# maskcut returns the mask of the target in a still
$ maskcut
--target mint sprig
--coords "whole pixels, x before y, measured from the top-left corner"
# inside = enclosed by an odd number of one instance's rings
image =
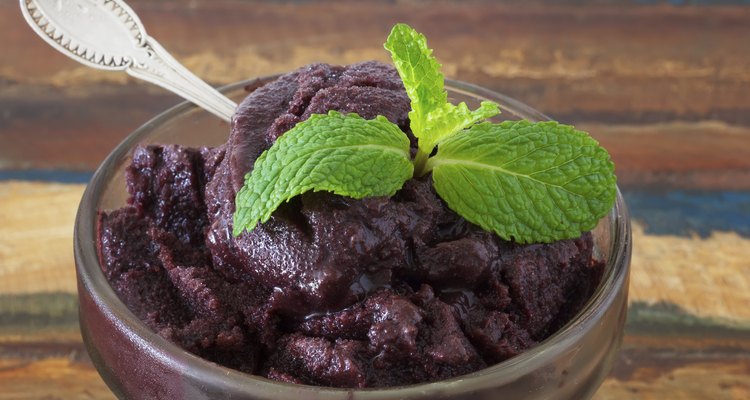
[[[373,196],[391,196],[413,175],[413,168],[410,159],[409,140],[399,128],[380,115],[372,120],[366,120],[355,114],[342,114],[331,110],[327,115],[313,115],[279,137],[272,147],[266,151],[256,160],[252,172],[246,175],[244,185],[236,196],[233,233],[236,237],[244,230],[252,231],[259,222],[266,222],[281,203],[310,190],[318,191],[322,190],[357,199]]]
[[[497,104],[483,101],[478,109],[471,112],[465,103],[454,105],[448,102],[442,73],[423,36],[405,24],[397,24],[385,44],[401,77],[411,102],[410,127],[418,142],[417,157],[410,159],[408,138],[398,127],[381,116],[368,121],[354,114],[345,115],[332,111],[325,115],[314,115],[281,136],[272,147],[259,157],[252,171],[246,175],[245,186],[237,193],[233,232],[235,236],[269,219],[272,213],[281,203],[309,190],[324,190],[358,199],[370,196],[390,196],[400,189],[407,179],[431,172],[436,191],[451,209],[469,221],[507,240],[514,240],[520,243],[547,242],[576,237],[593,227],[612,207],[617,192],[613,164],[608,153],[589,135],[570,126],[549,122],[507,121],[497,124],[480,121],[500,113]]]

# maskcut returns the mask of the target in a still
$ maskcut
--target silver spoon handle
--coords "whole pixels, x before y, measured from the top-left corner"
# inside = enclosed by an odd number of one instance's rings
[[[237,105],[196,76],[178,62],[155,40],[146,34],[145,29],[134,11],[122,0],[20,0],[21,10],[27,22],[37,34],[53,47],[67,56],[92,68],[114,71],[124,71],[131,75],[170,90],[223,119],[229,122]]]
[[[173,92],[192,102],[226,121],[230,120],[236,108],[236,104],[199,78],[178,62],[154,39],[147,36],[145,48],[148,55],[147,59],[138,59],[129,67],[125,71],[130,75],[155,84]]]

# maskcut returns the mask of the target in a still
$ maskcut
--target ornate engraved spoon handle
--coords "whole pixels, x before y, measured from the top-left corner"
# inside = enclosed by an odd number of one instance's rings
[[[93,68],[126,72],[130,75],[158,85],[177,94],[229,122],[236,107],[235,103],[193,74],[172,57],[157,41],[147,35],[142,23],[132,9],[123,0],[19,0],[23,15],[32,29],[53,47],[75,60]]]

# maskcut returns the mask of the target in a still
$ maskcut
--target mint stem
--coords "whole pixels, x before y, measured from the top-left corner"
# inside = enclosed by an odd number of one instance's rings
[[[414,162],[414,177],[421,177],[429,171],[425,169],[428,159],[429,155],[418,148]]]

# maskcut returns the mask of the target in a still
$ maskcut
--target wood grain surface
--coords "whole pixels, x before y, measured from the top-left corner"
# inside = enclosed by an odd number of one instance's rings
[[[149,32],[186,65],[214,85],[290,70],[311,62],[349,63],[371,59],[388,60],[381,44],[394,22],[407,22],[426,34],[448,77],[480,84],[516,98],[562,121],[589,131],[613,154],[619,180],[634,220],[634,242],[628,323],[624,345],[613,370],[594,398],[600,399],[750,399],[750,13],[747,1],[634,1],[588,0],[563,1],[415,0],[338,2],[327,0],[275,1],[129,0]],[[120,74],[90,70],[53,51],[24,24],[16,1],[0,0],[0,35],[5,41],[0,57],[0,399],[113,399],[85,353],[78,329],[72,234],[75,213],[88,176],[120,140],[158,112],[180,101],[178,97]]]

